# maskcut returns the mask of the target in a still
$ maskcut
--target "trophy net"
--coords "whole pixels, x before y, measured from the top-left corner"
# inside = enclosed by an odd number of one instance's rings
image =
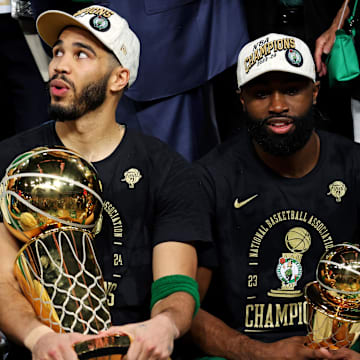
[[[312,348],[316,348],[323,347],[331,349],[337,349],[343,347],[350,347],[357,339],[360,329],[359,323],[353,321],[349,321],[332,318],[314,308],[310,308],[310,316],[311,320],[308,325],[307,345]]]
[[[92,243],[93,239],[90,233],[84,230],[71,227],[64,227],[49,231],[25,245],[19,252],[15,266],[15,274],[25,295],[32,304],[41,321],[58,332],[80,332],[84,334],[96,334],[100,331],[108,329],[111,325],[110,311],[108,311],[102,276],[99,265],[96,259]]]

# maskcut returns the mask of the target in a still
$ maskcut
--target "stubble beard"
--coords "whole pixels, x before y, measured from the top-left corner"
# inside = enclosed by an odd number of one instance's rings
[[[90,112],[95,110],[103,104],[106,98],[107,88],[108,81],[111,73],[110,72],[102,78],[96,82],[87,84],[82,90],[79,95],[76,96],[76,89],[73,83],[68,81],[65,77],[61,76],[59,78],[65,81],[70,85],[74,92],[75,96],[74,100],[70,105],[66,106],[58,104],[49,104],[49,113],[50,119],[63,122],[68,121],[75,120]]]

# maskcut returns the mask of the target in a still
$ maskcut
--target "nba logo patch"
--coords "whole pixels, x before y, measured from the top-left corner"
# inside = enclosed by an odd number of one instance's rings
[[[342,198],[346,193],[347,189],[346,185],[345,185],[342,181],[339,180],[335,181],[329,185],[329,191],[327,194],[327,195],[331,195],[335,198],[336,202],[341,202]]]

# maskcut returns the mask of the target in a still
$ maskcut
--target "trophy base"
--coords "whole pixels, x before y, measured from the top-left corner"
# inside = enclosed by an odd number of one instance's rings
[[[90,359],[97,360],[119,360],[123,359],[123,356],[127,354],[128,349],[131,343],[129,336],[124,334],[120,335],[114,335],[101,337],[94,339],[81,342],[75,344],[74,348],[79,360],[86,360]]]

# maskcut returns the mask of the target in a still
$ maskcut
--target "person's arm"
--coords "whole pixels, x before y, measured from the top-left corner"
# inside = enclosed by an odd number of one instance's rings
[[[115,326],[105,333],[110,334],[120,331],[127,333],[132,337],[132,342],[127,354],[127,360],[145,359],[167,360],[172,353],[174,340],[182,335],[189,330],[194,313],[195,303],[194,299],[190,293],[179,291],[165,297],[154,304],[151,313],[151,319],[140,323],[130,324],[122,326]],[[153,271],[154,281],[166,276],[177,275],[183,275],[195,278],[197,263],[196,249],[191,245],[178,242],[165,242],[155,246],[153,250]]]
[[[327,69],[322,57],[323,54],[328,55],[332,49],[335,39],[335,33],[338,29],[343,27],[345,20],[350,16],[350,10],[348,6],[349,0],[344,0],[344,1],[341,7],[338,11],[330,27],[322,34],[316,40],[314,56],[317,70],[320,77],[325,76],[327,72]]]
[[[316,359],[327,358],[327,355],[317,350],[312,350],[304,345],[305,337],[293,337],[271,343],[264,343],[254,340],[231,328],[219,319],[213,316],[204,310],[200,309],[192,324],[191,333],[194,342],[208,355],[222,357],[231,360],[262,360],[301,359]]]
[[[9,339],[19,344],[24,344],[27,335],[36,328],[42,325],[37,319],[33,309],[31,305],[22,294],[19,286],[14,274],[14,265],[17,254],[21,246],[14,237],[8,232],[3,223],[0,223],[0,306],[0,327]]]
[[[202,309],[199,309],[198,313],[193,321],[190,332],[191,337],[194,343],[208,355],[223,357],[230,360],[233,359],[247,359],[249,354],[246,351],[247,345],[251,340],[237,331],[227,326],[224,322]],[[199,267],[196,276],[199,286],[200,297],[202,301],[206,294],[210,284],[212,276],[212,271],[205,267]]]
[[[197,264],[197,257],[195,248],[192,245],[178,242],[168,242],[157,245],[154,249],[153,254],[153,271],[154,281],[165,276],[174,275],[185,275],[195,280]],[[176,292],[159,301],[153,306],[151,317],[153,318],[160,315],[166,315],[169,319],[176,329],[177,337],[181,336],[190,329],[195,307],[195,300],[188,292]]]
[[[14,274],[14,263],[21,244],[8,232],[3,223],[0,223],[0,324],[0,328],[4,333],[8,339],[20,345],[25,346],[32,352],[32,360],[38,360],[46,358],[52,358],[51,354],[60,360],[76,360],[77,356],[72,347],[74,342],[86,339],[82,334],[58,334],[39,321],[31,305],[23,295]]]
[[[329,352],[323,349],[312,350],[304,345],[305,337],[293,337],[272,343],[264,343],[252,339],[227,325],[220,319],[201,309],[200,308],[192,324],[190,332],[194,343],[203,351],[207,354],[213,356],[222,357],[231,360],[272,360],[291,359],[295,360],[299,359],[325,359],[329,357]],[[197,275],[197,280],[199,284],[199,289],[207,290],[211,279],[211,270],[199,267]],[[202,297],[206,294],[200,293]]]

